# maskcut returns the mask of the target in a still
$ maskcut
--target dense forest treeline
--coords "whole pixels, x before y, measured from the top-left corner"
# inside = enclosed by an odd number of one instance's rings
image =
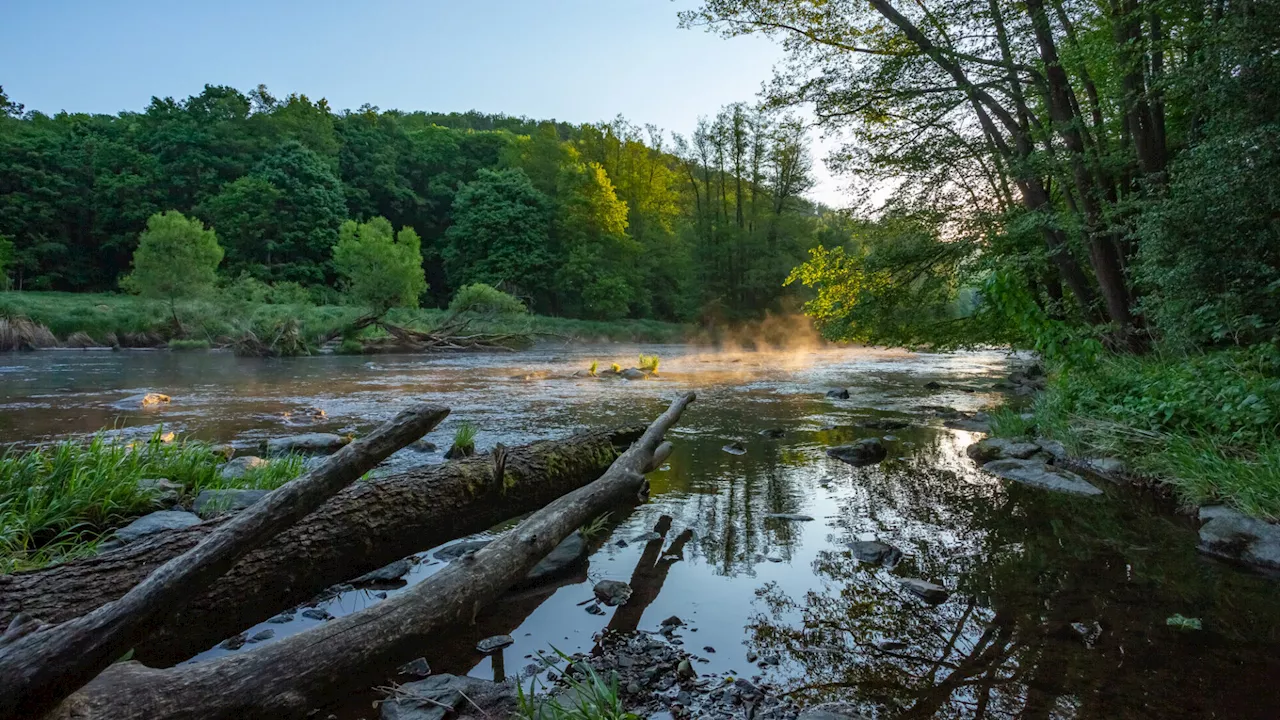
[[[262,86],[248,92],[212,85],[187,99],[155,98],[144,111],[104,115],[28,112],[0,92],[0,259],[10,287],[28,290],[107,291],[120,287],[149,216],[175,210],[211,226],[226,254],[219,269],[224,283],[245,276],[290,288],[300,284],[319,302],[334,301],[339,290],[332,255],[343,221],[385,218],[396,228],[411,227],[420,237],[428,288],[423,304],[443,307],[457,288],[479,281],[511,292],[539,313],[596,319],[631,317],[676,320],[749,317],[784,303],[786,273],[819,241],[850,230],[848,221],[803,199],[812,182],[803,128],[794,120],[737,104],[700,123],[688,139],[621,120],[584,126],[478,113],[409,113],[368,107],[340,112],[300,94],[277,98]]]

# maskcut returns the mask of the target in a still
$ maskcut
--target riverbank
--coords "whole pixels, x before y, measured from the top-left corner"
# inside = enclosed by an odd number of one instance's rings
[[[345,352],[359,352],[389,335],[374,327],[343,337],[343,332],[369,311],[358,306],[254,303],[224,298],[178,301],[175,311],[182,327],[177,326],[167,303],[127,295],[100,293],[0,292],[0,317],[10,321],[0,332],[0,350],[52,347],[169,347],[177,351],[233,345],[247,334],[263,339],[280,338],[281,349],[314,351],[326,339],[348,341],[339,346]],[[500,315],[471,318],[466,328],[469,333],[517,336],[530,339],[545,336],[581,341],[678,342],[693,334],[690,326],[651,320],[592,321],[533,315]],[[386,321],[397,326],[426,331],[441,324],[447,316],[445,310],[396,308],[386,313]],[[14,322],[23,318],[31,323]]]
[[[1074,457],[1118,459],[1117,473],[1169,491],[1187,509],[1223,503],[1253,518],[1274,522],[1280,519],[1280,352],[1268,344],[1190,355],[1108,356],[1086,366],[1057,368],[1046,381],[1026,412],[1004,411],[993,414],[993,433],[1005,437],[1042,437],[1058,442]]]

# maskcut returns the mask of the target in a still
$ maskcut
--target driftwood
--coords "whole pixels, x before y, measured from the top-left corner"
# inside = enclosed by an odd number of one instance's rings
[[[448,408],[421,405],[405,410],[369,435],[334,454],[318,468],[282,486],[209,533],[195,547],[163,564],[127,593],[84,616],[48,628],[33,621],[14,621],[0,646],[0,685],[6,689],[0,696],[0,719],[37,717],[84,684],[142,640],[152,626],[165,619],[181,601],[207,587],[233,567],[238,559],[289,527],[400,448],[424,435],[448,415]]]
[[[188,601],[135,646],[134,658],[156,667],[183,661],[244,629],[311,598],[321,590],[443,542],[480,531],[537,508],[597,478],[615,458],[618,451],[639,436],[643,428],[633,427],[504,449],[502,484],[494,483],[492,458],[481,456],[369,479],[353,484],[274,539],[241,559],[229,573],[203,592],[190,594]],[[20,612],[47,622],[62,622],[85,614],[127,592],[160,565],[194,546],[221,523],[213,522],[159,534],[105,554],[24,573],[0,576],[0,628]]]
[[[414,352],[426,352],[463,350],[512,351],[515,345],[527,344],[533,333],[526,332],[506,333],[470,332],[471,319],[455,313],[447,315],[439,324],[426,332],[386,322],[381,312],[362,316],[343,328],[336,330],[322,339],[326,341],[335,339],[343,333],[352,333],[368,327],[379,327],[391,336],[391,341],[369,341],[365,343],[366,349],[404,350]]]
[[[240,720],[246,717],[288,718],[305,716],[312,700],[340,688],[362,668],[376,664],[384,655],[427,643],[433,634],[471,622],[481,606],[500,595],[575,529],[611,507],[635,495],[645,483],[644,474],[661,464],[672,448],[661,439],[693,399],[692,393],[674,402],[598,480],[557,499],[490,544],[408,590],[363,610],[247,652],[158,671],[132,661],[115,664],[53,711],[53,718],[101,718],[151,720]]]

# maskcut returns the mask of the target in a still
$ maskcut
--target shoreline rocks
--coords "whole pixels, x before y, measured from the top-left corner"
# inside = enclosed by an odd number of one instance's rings
[[[1280,525],[1247,516],[1229,507],[1219,505],[1199,508],[1199,519],[1205,522],[1200,528],[1198,549],[1208,555],[1273,571],[1280,571]]]
[[[138,518],[115,532],[115,539],[122,543],[128,543],[159,532],[189,527],[201,523],[202,519],[195,514],[180,510],[161,510]]]
[[[269,439],[266,445],[268,454],[277,455],[293,453],[316,454],[328,454],[336,451],[351,442],[351,438],[342,436],[332,433],[305,433],[298,435]]]
[[[237,512],[244,509],[257,502],[267,495],[268,490],[239,489],[213,489],[200,491],[193,504],[193,512],[203,518],[208,518],[218,515]]]
[[[988,462],[982,466],[982,470],[998,477],[1020,483],[1054,491],[1090,496],[1102,495],[1102,491],[1075,473],[1049,465],[1040,460],[1011,458]]]
[[[828,449],[826,454],[830,457],[855,466],[860,466],[873,464],[883,461],[887,456],[887,450],[879,437],[873,438],[864,438],[850,444],[835,447]]]

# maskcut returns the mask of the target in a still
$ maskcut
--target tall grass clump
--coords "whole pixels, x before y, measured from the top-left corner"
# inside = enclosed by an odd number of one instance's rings
[[[210,445],[199,442],[163,443],[159,429],[150,441],[127,443],[101,432],[86,441],[74,438],[25,450],[10,448],[0,454],[0,574],[37,567],[90,553],[114,529],[155,508],[152,495],[138,488],[139,480],[163,478],[182,486],[186,500],[205,488],[244,487],[272,489],[301,474],[303,467],[302,457],[287,457],[274,460],[267,466],[233,481],[221,477],[218,470],[223,458],[214,454]]]
[[[650,375],[657,375],[660,361],[659,355],[645,355],[641,354],[639,357],[638,369]]]
[[[638,716],[625,710],[622,703],[617,672],[611,672],[606,679],[587,662],[575,662],[561,651],[553,647],[556,658],[549,658],[540,652],[537,659],[547,668],[557,670],[557,658],[566,664],[563,672],[559,673],[570,692],[563,694],[565,699],[546,697],[536,675],[527,691],[521,684],[517,684],[517,708],[520,715],[528,720],[638,720]]]

